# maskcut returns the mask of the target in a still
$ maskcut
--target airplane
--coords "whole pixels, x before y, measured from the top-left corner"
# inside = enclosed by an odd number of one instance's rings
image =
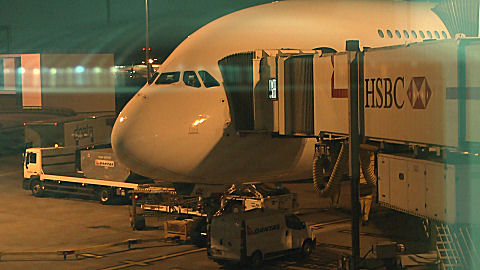
[[[112,132],[112,147],[121,161],[137,173],[163,181],[178,183],[222,185],[249,182],[274,182],[288,180],[312,178],[312,163],[314,155],[315,138],[280,138],[269,133],[239,133],[232,118],[229,100],[224,88],[218,61],[228,55],[259,49],[327,47],[344,52],[346,40],[359,40],[361,47],[376,47],[419,42],[425,39],[441,39],[450,38],[447,28],[432,10],[434,3],[390,1],[287,0],[274,2],[241,10],[212,21],[189,36],[177,47],[160,67],[156,82],[144,86],[129,102],[118,116]],[[190,82],[184,78],[193,78],[197,82]]]

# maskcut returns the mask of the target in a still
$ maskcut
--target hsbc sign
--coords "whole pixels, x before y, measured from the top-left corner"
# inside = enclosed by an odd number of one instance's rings
[[[407,91],[407,95],[411,105],[413,109],[426,109],[432,95],[432,92],[428,83],[426,77],[413,77],[410,83]]]
[[[369,78],[365,79],[365,84],[364,88],[365,94],[365,108],[382,108],[389,109],[391,108],[400,109],[404,108],[406,102],[410,103],[411,107],[414,109],[426,109],[432,95],[432,91],[429,85],[426,77],[413,77],[407,84],[404,77],[388,78]]]

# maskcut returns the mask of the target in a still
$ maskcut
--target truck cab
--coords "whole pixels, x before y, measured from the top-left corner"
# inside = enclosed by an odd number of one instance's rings
[[[26,149],[26,151],[24,155],[24,177],[25,179],[29,179],[33,176],[38,176],[43,173],[41,161],[42,161],[41,156],[41,152],[40,148],[28,148],[30,149]]]
[[[207,251],[209,258],[219,263],[229,262],[246,263],[251,263],[254,267],[261,265],[262,261],[266,259],[271,259],[288,254],[297,253],[306,256],[311,254],[316,245],[316,240],[314,236],[304,223],[296,215],[276,210],[259,208],[253,210],[242,212],[235,209],[231,212],[213,216],[210,224],[208,233],[209,237],[209,242],[207,246]]]

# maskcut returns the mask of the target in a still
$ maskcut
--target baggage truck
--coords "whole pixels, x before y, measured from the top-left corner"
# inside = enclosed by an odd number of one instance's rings
[[[129,191],[137,187],[139,183],[151,182],[151,180],[132,173],[132,172],[118,161],[111,148],[82,150],[75,147],[50,147],[46,148],[30,148],[26,150],[24,161],[24,171],[23,190],[31,190],[33,195],[39,197],[45,195],[49,192],[71,195],[81,195],[96,198],[103,204],[111,203],[121,198],[127,198],[129,195]]]
[[[239,211],[238,208],[233,208],[232,211],[225,211],[212,217],[211,222],[208,227],[208,234],[207,253],[209,258],[219,263],[230,262],[245,263],[249,263],[255,266],[261,265],[263,260],[275,258],[286,254],[297,253],[306,256],[311,254],[316,245],[316,241],[315,237],[306,225],[295,215],[272,209],[259,208],[248,211]]]

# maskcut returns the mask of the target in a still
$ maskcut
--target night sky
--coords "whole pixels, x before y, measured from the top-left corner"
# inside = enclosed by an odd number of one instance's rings
[[[142,60],[143,54],[142,49],[145,45],[145,0],[0,0],[0,53],[24,53],[29,52],[62,53],[74,52],[83,53],[115,53],[115,64],[135,64]],[[150,44],[153,56],[159,58],[161,62],[177,45],[191,33],[203,25],[217,18],[237,10],[251,6],[269,2],[264,0],[149,0]]]

